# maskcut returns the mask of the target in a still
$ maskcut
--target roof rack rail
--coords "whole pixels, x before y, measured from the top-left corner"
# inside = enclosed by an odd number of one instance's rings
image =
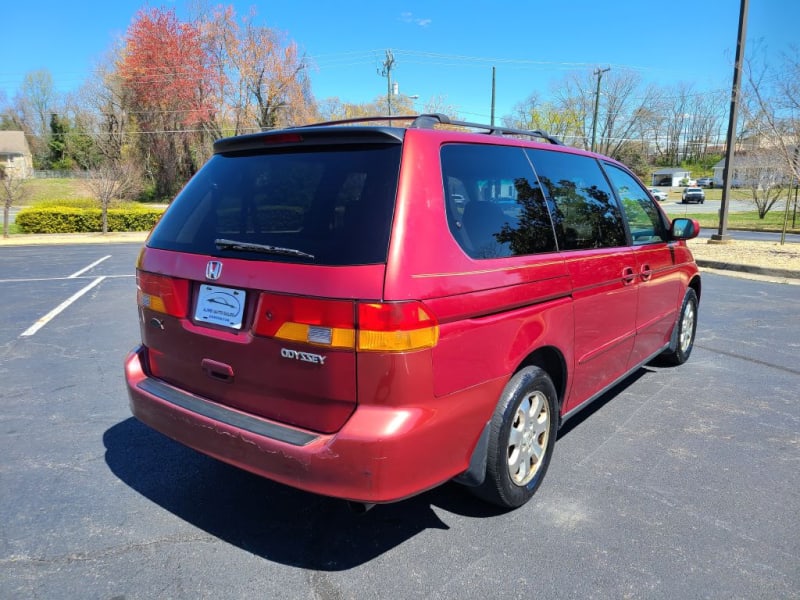
[[[542,139],[554,145],[565,145],[558,138],[540,130],[529,130],[496,126],[457,120],[452,120],[446,115],[439,113],[428,113],[416,115],[405,115],[358,117],[347,119],[335,120],[300,126],[296,128],[323,126],[328,126],[372,122],[386,122],[390,124],[394,121],[412,121],[408,128],[432,129],[437,125],[446,125],[483,130],[490,135],[516,135]]]
[[[303,125],[297,125],[290,128],[305,128],[325,126],[332,126],[348,124],[376,122],[387,122],[391,124],[392,121],[403,121],[414,120],[420,117],[416,115],[395,115],[391,116],[379,115],[377,116],[367,116],[344,119],[325,121]]]
[[[545,132],[540,130],[528,130],[490,125],[456,120],[452,120],[444,114],[438,113],[420,114],[410,126],[423,128],[432,127],[437,123],[445,125],[450,125],[475,129],[485,130],[489,135],[517,135],[526,136],[543,139],[552,144],[557,145],[564,145],[556,136],[551,136]]]

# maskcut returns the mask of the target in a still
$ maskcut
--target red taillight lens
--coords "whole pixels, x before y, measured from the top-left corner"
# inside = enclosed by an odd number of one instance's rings
[[[421,302],[378,303],[358,303],[351,301],[314,299],[266,293],[260,297],[254,331],[258,335],[337,348],[357,349],[364,351],[405,351],[416,350],[435,346],[438,340],[439,328],[436,320]]]
[[[350,301],[315,299],[265,293],[260,296],[254,332],[259,335],[334,347],[354,348],[354,303]]]
[[[439,329],[437,321],[421,302],[411,301],[394,303],[360,303],[358,307],[358,349],[377,351],[404,351],[434,347],[438,341]]]
[[[181,318],[187,315],[189,284],[188,280],[175,278],[138,271],[137,276],[137,299],[140,306],[162,313]]]

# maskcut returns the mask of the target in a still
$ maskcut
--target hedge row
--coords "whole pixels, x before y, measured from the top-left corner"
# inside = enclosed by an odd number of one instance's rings
[[[51,207],[30,207],[22,210],[16,215],[15,222],[22,233],[61,233],[102,232],[102,213],[100,208]],[[131,231],[149,231],[163,214],[163,209],[143,207],[127,207],[125,208],[109,208],[107,212],[108,224],[108,231],[118,232]]]

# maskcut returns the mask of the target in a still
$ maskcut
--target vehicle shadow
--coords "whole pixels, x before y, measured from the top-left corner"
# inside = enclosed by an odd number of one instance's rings
[[[169,512],[216,537],[268,560],[287,565],[323,571],[341,571],[366,563],[427,529],[450,529],[433,508],[469,518],[513,517],[512,513],[478,500],[460,485],[449,483],[402,502],[378,506],[365,514],[354,514],[343,501],[303,492],[251,474],[196,452],[149,428],[132,417],[109,428],[103,435],[106,463],[117,477],[134,490]],[[648,364],[609,390],[567,422],[559,431],[559,439],[568,434],[624,390],[653,369]]]
[[[497,516],[505,513],[475,499],[461,486],[448,484],[402,502],[378,506],[363,515],[354,514],[343,501],[310,494],[264,479],[195,452],[152,430],[131,417],[108,429],[103,436],[106,463],[117,477],[134,490],[169,512],[216,537],[266,559],[286,565],[325,571],[346,570],[369,561],[427,529],[450,529],[433,510],[434,506],[456,514],[478,518]]]

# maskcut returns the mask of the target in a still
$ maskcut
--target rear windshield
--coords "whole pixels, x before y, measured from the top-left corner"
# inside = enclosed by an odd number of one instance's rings
[[[351,147],[328,147],[310,150],[285,149],[262,153],[215,155],[187,185],[174,201],[151,235],[147,245],[154,248],[217,256],[311,264],[348,265],[380,263],[386,260],[402,146],[398,144]]]

